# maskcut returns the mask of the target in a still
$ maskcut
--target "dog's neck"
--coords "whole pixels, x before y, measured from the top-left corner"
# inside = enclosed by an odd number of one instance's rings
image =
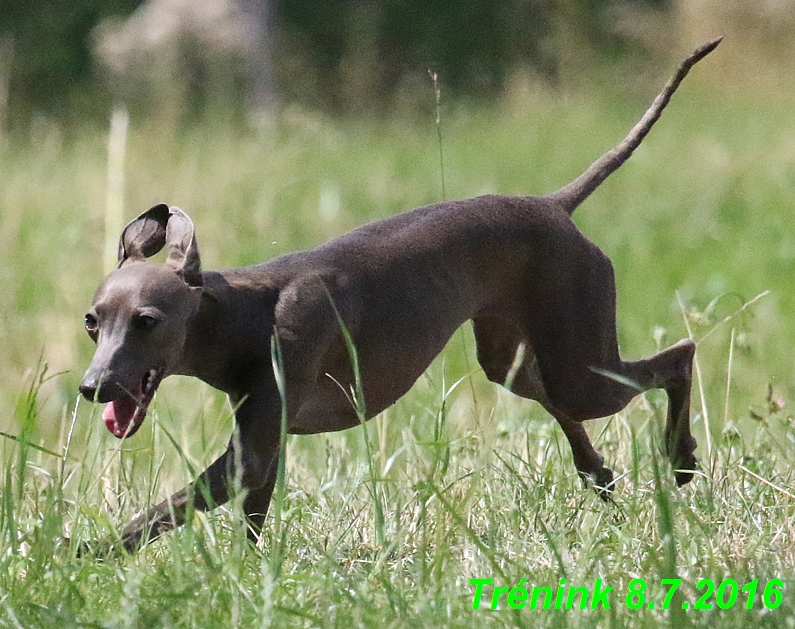
[[[236,270],[227,272],[206,272],[202,274],[204,282],[198,309],[188,323],[182,359],[175,372],[181,375],[193,376],[228,394],[239,397],[248,391],[240,391],[241,374],[257,369],[262,356],[271,354],[269,348],[274,308],[278,294],[277,289],[263,293],[261,287],[249,286],[244,276]]]

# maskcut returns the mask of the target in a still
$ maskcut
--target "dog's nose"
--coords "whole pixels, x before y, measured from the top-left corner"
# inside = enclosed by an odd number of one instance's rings
[[[90,380],[84,380],[79,387],[80,392],[88,401],[93,402],[97,399],[98,384],[94,379]]]
[[[79,387],[79,391],[88,401],[92,402],[106,403],[118,398],[124,390],[119,385],[111,381],[102,381],[101,383],[99,378],[91,376],[87,376],[83,381]]]

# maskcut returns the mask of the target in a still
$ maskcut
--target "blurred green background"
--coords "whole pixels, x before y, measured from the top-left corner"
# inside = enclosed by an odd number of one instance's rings
[[[442,199],[439,139],[440,130],[447,199],[487,193],[540,194],[561,187],[625,135],[684,55],[707,39],[725,34],[723,45],[695,69],[638,153],[576,213],[577,225],[613,259],[617,273],[620,341],[625,358],[639,358],[688,334],[686,322],[699,342],[724,317],[734,316],[698,345],[703,395],[694,394],[694,426],[703,446],[704,410],[708,410],[713,436],[791,412],[788,402],[795,392],[795,228],[792,221],[795,194],[794,1],[608,0],[460,0],[206,1],[73,0],[42,4],[24,0],[0,5],[0,430],[16,434],[25,392],[48,365],[32,440],[57,450],[76,404],[76,387],[94,349],[82,328],[82,315],[103,272],[106,224],[111,244],[118,238],[118,212],[126,221],[160,200],[180,206],[193,216],[205,269],[251,264],[289,250],[310,247],[362,223]],[[222,400],[202,384],[172,379],[162,387],[158,404],[188,430],[198,412],[217,413]],[[450,382],[474,365],[472,340],[465,335],[441,359]],[[468,422],[475,409],[467,399],[495,395],[480,372],[458,391],[460,421]],[[109,120],[116,109],[117,117],[123,167],[109,170]],[[77,409],[77,435],[93,437],[98,413],[84,403]],[[428,70],[439,73],[441,126],[437,128],[435,94]],[[771,292],[738,314],[743,305],[765,291]]]

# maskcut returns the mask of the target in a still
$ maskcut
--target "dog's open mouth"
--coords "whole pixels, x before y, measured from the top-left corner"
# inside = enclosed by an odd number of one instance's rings
[[[107,404],[103,412],[102,417],[109,431],[115,436],[119,438],[132,436],[140,427],[145,417],[150,403],[163,377],[165,368],[151,368],[142,378],[137,390],[131,391],[119,398]]]

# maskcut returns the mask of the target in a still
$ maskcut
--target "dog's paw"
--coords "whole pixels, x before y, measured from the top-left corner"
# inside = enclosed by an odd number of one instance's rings
[[[602,500],[609,501],[612,499],[612,493],[615,487],[614,475],[612,470],[606,467],[602,467],[597,474],[593,482],[594,489]]]
[[[594,472],[578,472],[586,488],[591,486],[600,498],[607,502],[611,500],[615,484],[613,471],[609,468],[603,466]]]
[[[678,487],[681,487],[691,482],[694,476],[694,472],[697,468],[697,460],[694,455],[689,455],[690,456],[681,461],[674,463],[674,473],[676,482]]]
[[[691,435],[684,444],[679,447],[677,455],[671,458],[671,462],[674,473],[677,486],[680,487],[692,481],[694,474],[693,472],[697,469],[698,464],[694,453],[698,444],[695,439]]]

